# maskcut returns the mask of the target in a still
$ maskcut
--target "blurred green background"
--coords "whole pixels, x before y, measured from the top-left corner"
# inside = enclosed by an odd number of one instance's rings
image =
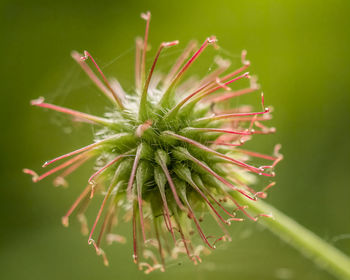
[[[349,182],[350,96],[350,1],[267,1],[263,0],[227,1],[103,1],[37,1],[0,1],[1,120],[0,269],[0,279],[164,279],[335,279],[285,243],[257,224],[249,222],[230,226],[233,242],[222,245],[195,268],[184,258],[170,263],[166,273],[157,272],[147,276],[138,271],[132,260],[132,243],[106,248],[111,264],[107,269],[81,234],[74,218],[69,229],[62,228],[60,219],[84,185],[91,168],[86,166],[70,177],[70,189],[54,188],[50,179],[34,185],[28,176],[21,173],[23,166],[40,171],[42,162],[91,142],[93,130],[89,125],[72,125],[67,117],[29,106],[29,100],[42,96],[56,104],[99,114],[107,104],[103,96],[95,89],[70,57],[70,50],[89,50],[103,67],[106,75],[118,77],[127,90],[132,88],[133,74],[134,38],[144,33],[144,22],[138,16],[149,9],[152,13],[150,40],[154,47],[162,41],[180,39],[179,51],[191,39],[203,40],[214,33],[218,38],[220,45],[232,55],[233,67],[238,65],[240,50],[246,49],[265,95],[266,104],[275,107],[272,123],[278,130],[274,136],[255,138],[254,145],[259,151],[270,152],[274,143],[282,143],[285,159],[277,169],[277,185],[270,193],[268,201],[346,253],[350,255],[350,186]],[[206,73],[212,63],[205,54],[195,69]],[[162,65],[169,65],[179,53],[174,47],[162,59]],[[260,105],[256,94],[240,101]],[[130,236],[130,225],[123,225],[120,231]]]

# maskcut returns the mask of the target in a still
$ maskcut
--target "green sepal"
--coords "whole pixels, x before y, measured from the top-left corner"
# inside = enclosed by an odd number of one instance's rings
[[[161,168],[162,167],[156,166],[154,169],[154,178],[157,185],[160,190],[160,192],[165,192],[165,186],[167,182],[166,176],[165,175]]]
[[[139,164],[136,171],[136,179],[137,183],[143,185],[152,178],[153,173],[152,170],[152,166],[148,161],[144,160],[140,160]]]
[[[186,166],[179,164],[177,164],[173,169],[176,175],[182,180],[186,182],[191,185],[193,184],[192,175],[191,177],[191,172]]]
[[[115,175],[116,180],[128,180],[132,167],[133,159],[131,158],[126,158],[121,161],[116,170]]]
[[[170,162],[170,158],[167,152],[163,151],[165,150],[158,149],[155,154],[155,159],[157,163],[161,166],[164,162],[165,165],[168,165]]]
[[[136,147],[136,138],[134,135],[127,133],[120,133],[115,135],[117,137],[119,134],[119,137],[115,139],[111,139],[110,141],[107,141],[98,149],[109,152],[112,147],[112,152],[117,153],[124,153]]]
[[[181,161],[188,160],[190,160],[189,153],[187,149],[183,147],[181,147],[177,146],[179,147],[175,147],[172,152],[173,156],[177,159]]]
[[[164,131],[159,135],[161,136],[159,136],[162,141],[163,142],[168,145],[172,146],[176,145],[177,142],[178,144],[178,140],[171,136],[165,133],[170,131]]]
[[[139,147],[141,146],[141,153],[140,157],[141,159],[145,159],[152,160],[154,156],[153,151],[153,150],[150,145],[144,142],[142,142]]]
[[[184,181],[177,178],[174,178],[173,180],[177,190],[177,192],[181,200],[186,201],[187,201],[187,185]]]

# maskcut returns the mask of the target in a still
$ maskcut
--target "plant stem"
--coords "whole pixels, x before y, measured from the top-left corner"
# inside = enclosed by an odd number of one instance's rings
[[[260,200],[258,201],[254,201],[250,200],[236,192],[233,195],[238,202],[242,205],[246,205],[249,207],[247,211],[255,215],[264,214],[272,214],[273,218],[268,218],[260,217],[259,222],[267,227],[271,231],[303,253],[303,254],[311,259],[322,268],[328,271],[338,278],[350,280],[350,258],[336,248],[332,246],[310,231],[292,219],[268,204]]]

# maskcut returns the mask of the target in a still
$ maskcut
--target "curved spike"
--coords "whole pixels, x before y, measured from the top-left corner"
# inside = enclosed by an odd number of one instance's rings
[[[187,127],[185,128],[180,131],[184,133],[194,131],[211,132],[226,133],[238,135],[251,135],[254,133],[250,131],[237,131],[224,129],[216,128],[203,128],[191,127]]]
[[[210,202],[203,192],[200,189],[194,181],[193,181],[190,170],[188,168],[181,166],[175,166],[174,170],[178,177],[186,182],[193,187],[196,191],[196,192],[200,194],[200,195],[211,209],[223,223],[228,224],[229,224],[226,220],[221,217],[223,216],[221,216]]]
[[[210,244],[202,229],[197,218],[196,217],[192,208],[187,198],[186,191],[186,187],[184,182],[181,182],[184,184],[182,184],[179,182],[178,181],[179,192],[183,200],[188,208],[189,214],[190,216],[193,220],[195,224],[199,234],[201,238],[211,249],[215,249],[215,245],[214,247]]]
[[[176,75],[172,81],[170,85],[166,90],[160,101],[159,105],[164,106],[166,102],[167,104],[169,98],[172,93],[172,91],[183,75],[186,71],[191,65],[205,49],[209,44],[213,44],[217,41],[215,35],[211,37],[207,38],[199,49],[195,53],[179,71]]]
[[[139,94],[141,91],[141,62],[142,44],[143,42],[142,38],[138,37],[137,37],[135,41],[135,86]]]
[[[95,74],[91,69],[86,63],[85,61],[81,59],[82,55],[79,53],[75,51],[74,50],[71,54],[72,58],[76,61],[89,77],[93,82],[105,95],[107,97],[115,104],[116,104],[116,102],[112,94],[108,89]]]
[[[125,157],[133,156],[135,155],[127,155],[123,154],[125,155],[120,155],[116,157],[116,158],[109,162],[93,174],[88,180],[89,183],[98,175],[100,174],[106,169],[114,164],[121,159]]]
[[[112,203],[111,204],[106,214],[105,213],[105,218],[103,219],[103,223],[101,227],[99,235],[96,243],[97,247],[100,247],[100,244],[103,236],[105,232],[106,228],[109,223],[113,213],[115,209],[115,205],[116,204]]]
[[[144,222],[143,209],[142,191],[142,187],[145,183],[147,180],[147,167],[144,162],[142,162],[138,165],[136,173],[136,187],[137,197],[139,212],[141,229],[144,242],[146,242],[146,238]]]
[[[142,146],[143,145],[139,145],[137,149],[135,159],[133,164],[132,169],[128,183],[127,190],[127,194],[130,199],[132,196],[132,188],[135,178],[137,167],[141,156]]]
[[[176,240],[173,229],[170,216],[170,213],[165,193],[165,185],[167,180],[166,177],[165,173],[161,172],[161,168],[155,168],[154,171],[154,178],[159,190],[163,204],[165,215],[164,214],[165,223],[173,238],[174,242],[176,242]]]
[[[133,239],[133,249],[134,253],[133,256],[133,260],[135,264],[138,263],[138,255],[137,250],[138,252],[137,239],[137,225],[136,221],[137,209],[137,203],[135,200],[133,203],[132,217]]]
[[[165,78],[163,82],[164,86],[164,90],[165,89],[169,86],[169,84],[176,74],[176,73],[194,49],[196,47],[197,43],[196,41],[190,41],[189,43],[183,52],[173,66],[166,77]]]
[[[53,183],[56,187],[61,186],[67,187],[68,185],[68,184],[65,179],[68,175],[72,173],[82,165],[88,160],[91,158],[89,157],[85,157],[87,158],[83,158],[74,164],[69,167],[65,170],[53,180]]]
[[[179,198],[177,193],[176,188],[168,170],[167,167],[166,162],[167,164],[166,154],[164,151],[160,150],[159,149],[156,153],[156,157],[155,159],[162,169],[166,177],[170,187],[173,193],[174,197],[175,200],[180,209],[184,210],[185,208],[181,202]]]
[[[44,108],[50,109],[56,111],[73,116],[74,117],[79,120],[79,119],[91,122],[95,124],[99,124],[101,125],[108,126],[112,124],[110,120],[85,113],[74,110],[59,106],[43,102],[46,100],[42,97],[37,98],[39,99],[33,100],[31,101],[31,105]]]
[[[89,52],[85,50],[84,52],[84,56],[80,58],[80,60],[85,61],[89,58],[90,58],[96,68],[104,81],[106,85],[113,97],[116,102],[121,109],[124,109],[124,107],[119,97],[116,93],[111,86],[109,82],[100,68],[92,56]]]
[[[187,159],[191,161],[192,161],[198,165],[203,169],[213,176],[225,185],[231,189],[240,193],[251,200],[256,200],[256,198],[252,197],[248,194],[242,190],[238,188],[220,176],[216,173],[209,167],[196,158],[191,155],[188,151],[182,148],[176,148],[176,150],[174,153],[175,156],[178,152]]]
[[[146,56],[148,40],[149,28],[151,18],[151,14],[148,10],[146,13],[142,13],[140,17],[146,21],[146,25],[144,39],[143,41],[144,45],[142,50],[141,69],[141,84],[143,84],[145,79],[146,71]]]
[[[29,169],[23,169],[23,172],[27,174],[29,174],[33,176],[32,178],[33,182],[37,182],[61,170],[75,163],[80,160],[86,160],[92,157],[93,155],[94,154],[90,152],[92,151],[86,151],[86,152],[76,156],[70,159],[56,167],[39,176],[37,173]]]
[[[162,134],[168,135],[174,138],[188,143],[200,149],[215,155],[231,163],[233,163],[241,167],[251,171],[255,173],[261,174],[267,176],[271,176],[271,174],[264,173],[262,172],[264,171],[259,168],[249,165],[245,163],[232,158],[218,152],[204,145],[189,138],[174,133],[169,131],[166,131]]]
[[[165,48],[176,45],[180,42],[178,41],[173,41],[171,42],[165,42],[161,43],[155,57],[151,68],[144,86],[141,97],[139,111],[139,119],[143,121],[143,120],[147,118],[147,95],[150,82],[157,62],[160,55],[161,51]]]
[[[66,154],[58,157],[54,159],[48,161],[44,163],[43,167],[45,167],[55,162],[64,158],[69,157],[76,154],[81,153],[81,152],[91,150],[101,145],[109,142],[110,141],[124,138],[125,137],[130,137],[131,135],[127,133],[121,133],[117,134],[99,141],[79,149]]]
[[[180,106],[180,103],[178,104],[175,110],[176,112],[180,110],[181,108],[183,111],[187,111],[190,107],[191,108],[205,97],[218,90],[224,87],[224,88],[230,84],[244,78],[246,78],[250,79],[249,72],[247,72],[243,74],[226,82],[222,82],[225,80],[221,79],[220,78],[220,83],[218,86],[208,89],[198,96],[193,99],[184,106],[181,104]]]
[[[198,175],[193,177],[195,178],[193,179],[201,189],[203,189],[212,200],[227,214],[231,217],[233,218],[236,216],[231,213],[216,199],[215,198],[211,193],[203,184],[203,183]]]
[[[99,220],[104,208],[107,201],[110,196],[111,193],[113,189],[113,184],[111,183],[104,198],[102,202],[95,220],[89,235],[88,242],[90,244],[94,243],[94,239],[93,241],[92,236]]]
[[[66,227],[68,227],[69,223],[69,218],[70,216],[76,208],[80,203],[84,197],[86,197],[90,190],[90,185],[87,185],[85,189],[83,191],[74,202],[72,206],[71,206],[66,214],[62,218],[62,224]]]

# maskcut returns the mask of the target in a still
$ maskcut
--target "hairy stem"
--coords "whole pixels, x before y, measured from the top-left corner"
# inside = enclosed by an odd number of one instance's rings
[[[321,267],[340,279],[350,279],[350,258],[336,248],[332,246],[316,235],[292,219],[268,204],[260,200],[258,201],[252,201],[243,196],[238,193],[232,193],[232,194],[238,202],[249,207],[247,210],[251,213],[256,215],[263,214],[272,214],[274,218],[263,218],[259,219],[259,222],[264,225],[270,230],[281,238],[289,243],[308,257]]]

